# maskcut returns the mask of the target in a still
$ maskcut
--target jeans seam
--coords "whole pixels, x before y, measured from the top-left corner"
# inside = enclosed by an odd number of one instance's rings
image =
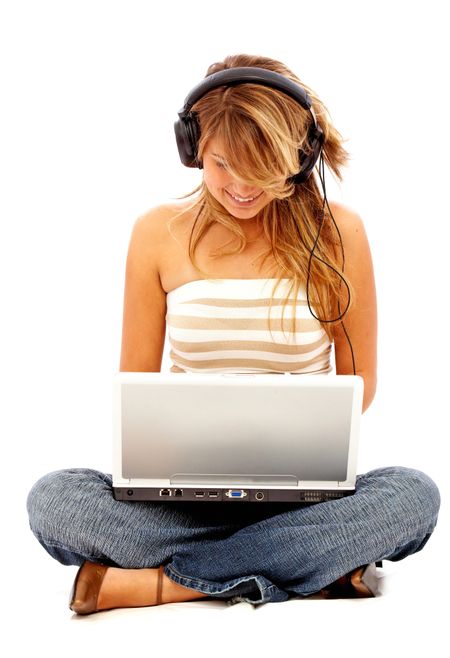
[[[269,600],[271,596],[266,596],[270,589],[275,589],[275,585],[264,586],[255,575],[239,577],[232,585],[226,584],[222,586],[211,585],[202,580],[197,578],[187,577],[180,574],[169,564],[165,566],[164,571],[169,578],[169,573],[176,577],[174,579],[179,584],[185,584],[186,582],[193,583],[197,586],[194,588],[207,594],[220,593],[224,593],[245,582],[254,581],[258,588],[262,598],[258,603],[263,603]],[[247,601],[251,603],[255,603],[255,601],[244,598],[240,598],[244,595],[237,595],[234,598]],[[184,585],[188,587],[190,585]]]

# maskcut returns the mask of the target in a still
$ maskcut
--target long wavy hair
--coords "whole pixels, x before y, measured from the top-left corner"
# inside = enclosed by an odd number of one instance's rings
[[[258,84],[247,83],[240,85],[213,89],[195,103],[191,110],[199,115],[200,135],[197,158],[202,161],[206,144],[212,138],[217,139],[224,150],[227,170],[237,179],[267,191],[273,198],[258,214],[257,218],[269,247],[262,255],[262,266],[271,256],[279,273],[271,298],[283,279],[291,280],[282,310],[282,325],[286,306],[290,300],[294,309],[300,287],[304,288],[308,280],[308,297],[331,342],[333,319],[330,315],[342,301],[341,286],[344,281],[347,289],[346,312],[351,307],[352,288],[343,271],[343,257],[339,235],[317,184],[315,170],[301,186],[287,180],[300,170],[298,150],[310,151],[307,136],[312,117],[309,112],[284,93]],[[311,88],[307,86],[283,63],[266,57],[238,53],[208,67],[206,77],[216,72],[235,67],[260,67],[283,75],[302,86],[309,94],[317,121],[324,132],[323,159],[335,176],[342,182],[341,168],[348,163],[349,153],[343,148],[343,138],[332,124],[326,107]],[[172,223],[188,211],[197,211],[189,241],[189,257],[195,269],[205,278],[216,278],[199,268],[195,256],[196,247],[214,223],[219,223],[231,231],[233,248],[215,250],[212,258],[241,253],[246,245],[246,237],[238,222],[214,197],[203,182],[192,191],[175,199],[184,199],[196,195],[191,205],[171,218]],[[295,334],[295,310],[292,314],[292,330]],[[310,255],[319,232],[313,259]]]

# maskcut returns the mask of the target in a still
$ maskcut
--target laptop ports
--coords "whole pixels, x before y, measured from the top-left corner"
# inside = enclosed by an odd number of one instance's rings
[[[165,489],[161,489],[159,493],[160,496],[170,496],[171,494],[171,493],[170,489],[164,488]]]
[[[217,491],[209,491],[208,496],[211,498],[218,498],[219,496],[219,492]]]
[[[194,494],[196,498],[201,498],[205,497],[205,492],[203,491],[195,491]]]
[[[177,497],[183,496],[183,490],[179,489],[175,489],[173,493],[174,496]]]

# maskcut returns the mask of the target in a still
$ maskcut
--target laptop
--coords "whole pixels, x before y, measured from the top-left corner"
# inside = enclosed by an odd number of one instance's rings
[[[329,375],[259,374],[129,373],[121,372],[113,377],[113,426],[114,440],[113,463],[113,494],[117,501],[154,501],[171,503],[194,502],[221,502],[233,504],[276,502],[316,503],[343,497],[355,492],[357,454],[363,394],[363,380],[360,376]]]

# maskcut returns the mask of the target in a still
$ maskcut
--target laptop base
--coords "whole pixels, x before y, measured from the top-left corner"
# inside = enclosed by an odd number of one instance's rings
[[[333,500],[354,494],[355,490],[298,490],[233,488],[228,487],[224,488],[212,487],[206,489],[198,488],[172,487],[164,488],[142,487],[113,487],[113,494],[116,501],[191,502],[252,502],[256,503],[273,502],[287,502],[311,504]]]

